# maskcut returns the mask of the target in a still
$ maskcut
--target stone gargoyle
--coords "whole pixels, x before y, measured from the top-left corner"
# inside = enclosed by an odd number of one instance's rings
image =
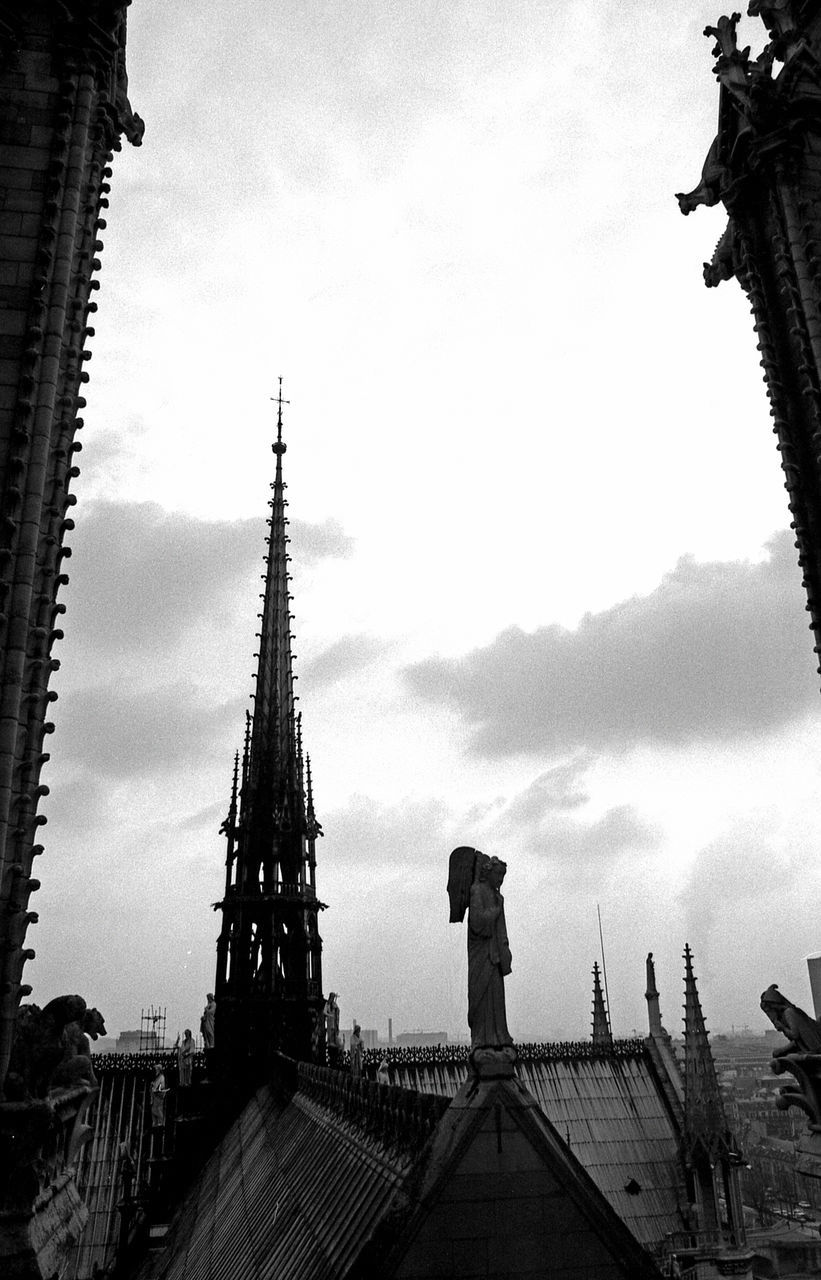
[[[810,1130],[821,1133],[821,1024],[785,997],[773,983],[761,996],[761,1008],[773,1024],[787,1038],[787,1043],[773,1051],[772,1072],[779,1075],[788,1071],[795,1077],[796,1083],[782,1088],[776,1104],[782,1111],[794,1105],[807,1114]]]
[[[89,1037],[95,1040],[105,1032],[104,1019],[97,1009],[88,1009],[85,999],[78,995],[65,995],[54,999],[41,1009],[35,1005],[23,1005],[19,1010],[9,1069],[6,1082],[6,1098],[12,1102],[46,1097],[49,1092],[82,1084],[95,1085],[96,1081],[91,1062]]]

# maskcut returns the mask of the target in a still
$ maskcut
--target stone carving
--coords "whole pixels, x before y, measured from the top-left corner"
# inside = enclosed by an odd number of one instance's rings
[[[746,107],[749,99],[749,87],[748,72],[750,48],[739,50],[737,44],[737,24],[741,17],[740,13],[734,13],[729,17],[723,16],[718,19],[716,26],[706,26],[703,35],[715,38],[716,44],[711,53],[717,60],[714,71],[720,83]]]
[[[353,1078],[358,1078],[362,1076],[363,1058],[363,1045],[360,1026],[354,1021],[350,1043],[350,1064],[351,1074]]]
[[[780,102],[772,72],[775,58],[784,58],[797,37],[787,0],[752,0],[749,13],[763,18],[768,27],[771,39],[756,60],[750,60],[750,48],[738,49],[736,29],[740,13],[719,18],[716,25],[704,28],[704,35],[715,40],[713,55],[716,59],[714,72],[727,96],[722,102],[731,101],[739,116],[739,126],[729,142],[726,123],[710,147],[703,168],[700,182],[692,192],[676,194],[681,213],[688,214],[701,205],[711,206],[724,199],[729,211],[739,192],[738,174],[744,169],[743,158],[749,155],[758,138],[765,139],[783,120],[784,103]],[[724,254],[705,269],[705,280],[710,286],[730,277],[730,258]]]
[[[120,21],[115,37],[119,46],[116,64],[114,98],[118,121],[128,141],[135,146],[141,146],[145,130],[145,124],[141,117],[133,110],[128,95],[128,79],[125,54],[126,38],[126,18],[124,14]]]
[[[11,1101],[45,1097],[52,1090],[76,1085],[96,1083],[91,1066],[89,1036],[93,1039],[105,1032],[104,1020],[96,1009],[89,1010],[84,999],[78,995],[65,995],[54,999],[41,1009],[35,1005],[23,1005],[19,1010],[5,1094]]]
[[[105,1035],[106,1029],[103,1017],[97,1009],[85,1009],[82,1017],[67,1024],[62,1033],[63,1057],[52,1077],[52,1087],[66,1088],[81,1084],[96,1087],[98,1082],[93,1069],[91,1054],[90,1039],[96,1041],[100,1035]]]
[[[773,1057],[777,1059],[794,1053],[813,1054],[821,1054],[821,1024],[792,1002],[779,991],[777,984],[772,984],[762,994],[760,1003],[763,1011],[773,1024],[788,1039],[788,1044],[774,1051]]]
[[[151,1126],[155,1129],[163,1127],[165,1123],[166,1097],[170,1090],[166,1085],[164,1073],[160,1063],[156,1063],[154,1067],[154,1075],[150,1087],[151,1109]]]
[[[216,1003],[213,993],[207,993],[207,1002],[201,1017],[200,1027],[203,1039],[203,1044],[204,1050],[208,1051],[214,1048]]]
[[[821,1024],[781,994],[776,984],[772,984],[761,996],[761,1008],[774,1025],[787,1039],[787,1044],[775,1050],[771,1066],[773,1073],[779,1075],[789,1072],[795,1077],[795,1083],[782,1087],[776,1103],[778,1109],[785,1110],[794,1105],[804,1112],[808,1120],[808,1130],[797,1142],[798,1172],[821,1179]]]
[[[329,1066],[338,1067],[341,1057],[340,1014],[337,993],[331,992],[326,1003],[324,1014],[325,1022],[325,1039]]]
[[[741,281],[742,277],[736,251],[735,225],[731,217],[724,231],[716,246],[711,262],[704,264],[703,272],[705,283],[708,287],[715,287],[722,281],[737,277]]]
[[[477,1069],[498,1067],[505,1075],[511,1073],[515,1055],[506,1021],[504,979],[511,971],[511,954],[508,941],[501,886],[507,868],[504,862],[467,847],[454,849],[450,857],[448,889],[451,909],[450,922],[461,922],[468,911],[468,1018],[471,1034],[471,1060]]]
[[[766,25],[774,46],[775,56],[781,59],[785,58],[789,46],[798,39],[799,34],[794,13],[793,0],[749,0],[748,15],[752,17],[760,17]]]
[[[195,1045],[191,1030],[185,1029],[182,1042],[178,1049],[177,1057],[178,1069],[178,1077],[180,1088],[190,1087],[192,1083],[193,1062],[195,1054]]]
[[[703,166],[700,183],[690,193],[677,193],[676,197],[681,211],[685,216],[700,206],[712,207],[719,202],[725,169],[718,159],[718,139],[715,138],[709,150]]]

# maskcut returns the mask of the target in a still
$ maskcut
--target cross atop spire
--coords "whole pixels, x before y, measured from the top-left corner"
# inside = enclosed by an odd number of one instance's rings
[[[271,400],[276,402],[278,407],[277,416],[277,437],[276,441],[272,447],[274,453],[280,457],[285,452],[287,447],[282,440],[282,430],[283,424],[282,409],[284,404],[290,404],[289,400],[283,400],[282,393],[282,384],[283,380],[280,375],[278,379],[279,384],[277,397],[271,397]]]

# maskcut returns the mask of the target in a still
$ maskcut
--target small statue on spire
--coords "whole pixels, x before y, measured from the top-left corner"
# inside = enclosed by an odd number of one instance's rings
[[[451,923],[461,922],[468,911],[468,1020],[471,1032],[471,1062],[478,1075],[491,1077],[511,1075],[516,1056],[506,1021],[504,978],[511,972],[512,966],[504,912],[504,899],[500,891],[507,868],[505,862],[468,847],[459,847],[450,854],[448,887]]]

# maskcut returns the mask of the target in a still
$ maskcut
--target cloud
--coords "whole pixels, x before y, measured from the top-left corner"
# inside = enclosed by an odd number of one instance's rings
[[[528,634],[515,626],[501,633],[491,644],[457,659],[431,658],[406,669],[405,676],[414,692],[430,702],[454,706],[473,730],[472,750],[488,757],[573,750],[616,750],[644,743],[668,745],[732,740],[776,728],[816,706],[818,695],[799,574],[788,534],[774,535],[761,562],[699,562],[684,556],[650,595],[628,599],[601,613],[584,615],[575,631],[553,624]]]
[[[91,649],[141,652],[167,651],[191,625],[203,625],[203,616],[226,605],[238,591],[246,597],[248,580],[263,561],[265,526],[260,518],[231,521],[205,521],[181,512],[166,511],[157,504],[101,501],[86,504],[71,540],[73,577],[67,602],[71,630],[80,633]],[[293,519],[289,527],[293,554],[302,568],[326,558],[350,556],[353,542],[334,519],[315,524]]]
[[[569,811],[579,808],[588,802],[590,796],[583,784],[583,777],[589,761],[583,757],[576,760],[555,766],[539,776],[509,805],[506,815],[508,820],[526,825],[534,821],[540,821],[546,812]]]
[[[663,843],[663,831],[643,817],[634,806],[627,803],[613,806],[594,816],[583,811],[589,800],[581,776],[586,762],[580,761],[560,766],[540,776],[490,816],[486,829],[486,842],[502,849],[508,846],[532,862],[533,873],[540,877],[547,874],[555,891],[560,883],[563,894],[589,894],[594,888],[600,891],[608,880],[622,868],[627,858],[635,869]]]
[[[589,868],[594,864],[600,867],[607,862],[614,862],[627,853],[634,853],[651,849],[661,838],[660,831],[641,817],[632,805],[624,804],[607,809],[598,819],[586,824],[579,823],[572,825],[567,821],[555,824],[551,833],[556,845],[551,851],[553,862],[577,870],[583,866]]]
[[[246,701],[244,697],[225,703],[210,703],[193,684],[179,682],[147,690],[109,684],[70,692],[61,701],[62,712],[71,729],[61,744],[61,766],[74,765],[86,769],[94,780],[104,777],[119,779],[152,775],[163,777],[170,768],[183,766],[195,751],[200,761],[214,751],[225,754],[225,742],[241,720]]]
[[[677,898],[686,923],[686,937],[694,949],[698,970],[721,994],[714,1006],[717,1015],[728,1007],[746,1010],[746,1017],[762,1031],[767,1024],[758,1007],[759,994],[772,982],[777,982],[791,999],[804,1006],[808,1000],[804,956],[818,944],[816,904],[821,877],[816,866],[819,834],[816,813],[797,812],[786,817],[776,804],[750,811],[698,850]]]
[[[326,841],[322,850],[323,859],[333,864],[358,865],[362,868],[405,868],[409,874],[422,873],[428,864],[440,857],[445,865],[449,850],[457,841],[458,819],[445,801],[437,798],[413,798],[395,803],[381,801],[369,795],[354,794],[344,806],[326,815],[323,825],[332,838]]]
[[[228,806],[227,798],[208,805],[181,819],[177,824],[177,829],[181,831],[198,831],[202,829],[209,831],[218,828],[225,816]]]
[[[375,661],[388,652],[391,646],[365,634],[353,634],[342,637],[327,648],[303,668],[300,674],[306,685],[310,684],[312,689],[335,683]]]

